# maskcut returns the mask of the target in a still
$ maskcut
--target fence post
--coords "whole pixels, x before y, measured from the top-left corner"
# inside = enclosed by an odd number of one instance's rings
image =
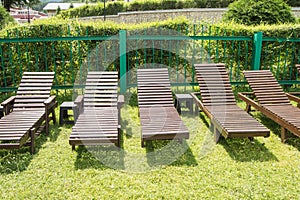
[[[127,85],[126,68],[127,68],[126,63],[126,42],[127,44],[126,30],[121,30],[119,31],[119,35],[120,53],[120,94],[124,94],[126,93]]]
[[[259,70],[260,68],[260,64],[262,48],[262,43],[263,33],[261,32],[256,32],[255,34],[254,32],[253,41],[253,49],[252,53],[253,57],[252,58],[252,70]]]

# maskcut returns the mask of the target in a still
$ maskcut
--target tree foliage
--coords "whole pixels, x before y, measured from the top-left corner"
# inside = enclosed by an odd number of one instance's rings
[[[14,20],[5,9],[3,6],[0,6],[0,29],[4,28],[6,24],[10,23],[8,22],[13,22]]]
[[[295,23],[295,18],[291,12],[291,8],[282,0],[258,0],[260,1],[254,0],[239,0],[234,2],[229,5],[229,10],[224,14],[223,19],[226,21],[233,21],[237,23],[248,25],[269,24]]]
[[[17,7],[26,5],[31,7],[36,4],[40,3],[40,0],[1,0],[2,4],[7,11],[9,12],[11,7],[15,6]]]

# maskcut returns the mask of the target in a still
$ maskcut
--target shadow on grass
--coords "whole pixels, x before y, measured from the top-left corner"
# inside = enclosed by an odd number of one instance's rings
[[[121,170],[125,169],[124,164],[124,153],[123,149],[118,148],[114,146],[91,146],[85,147],[80,145],[77,149],[77,157],[75,163],[75,169],[84,169],[91,168],[104,170],[105,169],[117,169]]]
[[[104,170],[105,169],[117,169],[121,170],[125,169],[124,162],[125,153],[123,149],[124,145],[123,131],[122,133],[121,131],[120,138],[120,148],[113,145],[105,146],[98,145],[96,146],[78,146],[77,150],[77,157],[75,163],[75,169],[82,169],[91,168]]]
[[[49,137],[49,139],[51,142],[55,142],[57,139],[59,135],[60,131],[61,130],[59,124],[58,126],[58,122],[56,125],[50,127],[49,135],[46,137]]]
[[[126,138],[132,138],[133,134],[133,129],[129,126],[129,122],[126,120],[121,119],[121,128],[124,129],[125,129],[126,135],[125,133]]]
[[[16,172],[21,172],[25,170],[26,170],[34,156],[30,154],[30,147],[28,146],[24,146],[19,149],[5,150],[7,149],[0,150],[0,173],[3,174],[8,174]],[[51,141],[55,141],[57,138],[60,131],[58,125],[53,126],[52,124],[50,127],[50,131],[49,135],[45,135],[43,132],[39,137],[36,138],[35,150],[35,154],[38,154],[39,150],[42,146],[47,140],[48,136],[49,137]]]
[[[255,138],[252,142],[248,139],[236,138],[231,138],[227,139],[220,139],[219,144],[223,145],[226,150],[231,157],[235,160],[242,162],[249,162],[254,160],[259,161],[268,161],[272,160],[276,161],[278,160],[275,155],[270,152],[264,145],[257,140]],[[204,124],[209,128],[211,132],[213,132],[212,128],[203,113],[200,113],[200,117]],[[280,132],[280,126],[279,128],[279,134]],[[268,122],[270,121],[268,118]]]
[[[199,114],[199,116],[200,118],[207,128],[211,127],[210,126],[210,123],[205,116],[204,112],[201,111]]]
[[[272,133],[276,135],[280,138],[281,138],[281,126],[261,113],[260,113],[256,115],[266,127],[272,131]],[[292,133],[289,130],[287,133],[287,139],[285,143],[286,144],[290,145],[296,148],[300,151],[300,138],[296,136]]]
[[[181,166],[196,166],[198,165],[194,155],[193,154],[189,146],[185,140],[181,142],[174,140],[168,141],[170,140],[158,140],[156,141],[147,141],[146,143],[147,161],[150,167],[151,166],[160,166],[164,165]]]
[[[278,161],[278,160],[275,155],[268,150],[264,145],[264,144],[255,139],[252,141],[248,140],[250,139],[235,138],[225,139],[220,140],[219,144],[223,145],[223,146],[231,157],[233,159],[240,162],[245,162],[258,161],[262,162],[269,161]]]

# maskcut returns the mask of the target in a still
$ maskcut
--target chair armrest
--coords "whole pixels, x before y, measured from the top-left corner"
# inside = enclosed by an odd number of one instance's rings
[[[56,106],[57,104],[56,100],[56,96],[50,96],[46,101],[45,99],[44,104],[47,110],[48,109],[49,109]]]
[[[294,95],[299,95],[299,93],[286,93],[286,94],[290,101],[293,101],[297,103],[297,107],[299,107],[300,109],[300,98]]]
[[[250,110],[250,106],[251,106],[257,110],[261,110],[262,106],[259,104],[254,100],[248,97],[248,96],[252,96],[255,94],[252,92],[239,92],[238,94],[238,98],[245,102],[247,105],[246,111],[249,112]]]
[[[12,96],[10,97],[1,103],[1,104],[3,107],[3,109],[6,116],[8,114],[12,111],[13,107],[13,106],[15,99],[16,96]]]
[[[119,95],[118,98],[117,106],[119,110],[121,108],[124,106],[125,100],[124,95]]]
[[[80,96],[77,96],[74,102],[75,106],[76,105],[78,113],[77,112],[78,115],[83,112],[83,104],[84,96],[82,95],[78,95]],[[78,117],[77,115],[76,117]]]
[[[209,110],[204,106],[202,101],[196,96],[201,94],[199,93],[201,92],[192,92],[194,93],[190,93],[190,94],[193,98],[196,104],[200,109],[202,111],[206,114],[207,117],[208,115],[208,118],[212,119],[213,117]]]

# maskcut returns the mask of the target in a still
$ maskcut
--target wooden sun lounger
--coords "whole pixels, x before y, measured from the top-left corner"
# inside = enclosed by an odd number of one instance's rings
[[[23,76],[16,95],[11,97],[3,102],[2,103],[5,112],[5,116],[0,119],[0,148],[8,149],[19,148],[27,144],[31,145],[30,152],[34,154],[35,148],[35,137],[40,134],[44,128],[47,135],[49,132],[49,123],[51,119],[55,124],[55,114],[54,110],[57,105],[57,103],[54,96],[50,96],[51,89],[54,76],[54,72],[24,72]],[[48,117],[50,113],[52,113],[52,117]]]
[[[220,63],[221,64],[196,64],[195,67],[198,81],[200,89],[200,93],[194,93],[191,94],[196,101],[197,104],[210,120],[215,136],[215,141],[218,142],[220,135],[224,136],[226,138],[234,137],[249,138],[260,136],[268,137],[270,135],[270,131],[239,107],[237,106],[236,102],[229,80],[225,65]],[[197,98],[199,94],[201,94],[201,99]]]
[[[290,99],[299,103],[300,99],[292,95],[285,93],[273,75],[271,71],[267,70],[258,70],[256,71],[244,71],[244,74],[254,94],[258,101],[251,100],[247,95],[251,93],[239,93],[239,98],[243,100],[247,103],[247,111],[249,112],[252,106],[253,107],[258,110],[281,126],[281,138],[282,142],[285,142],[287,138],[286,134],[287,130],[300,137],[300,110],[292,105],[290,102]]]
[[[79,116],[72,130],[70,137],[69,142],[73,150],[75,149],[75,145],[108,145],[112,144],[120,147],[120,128],[119,124],[120,118],[120,108],[124,101],[123,95],[118,96],[118,72],[88,72],[86,83],[84,96],[79,96],[75,101],[75,103],[79,109]]]
[[[146,141],[155,140],[189,139],[189,132],[186,127],[183,123],[174,105],[173,100],[169,78],[168,69],[164,68],[160,69],[139,69],[137,73],[138,89],[138,99],[139,113],[142,129],[141,144],[143,148]]]

